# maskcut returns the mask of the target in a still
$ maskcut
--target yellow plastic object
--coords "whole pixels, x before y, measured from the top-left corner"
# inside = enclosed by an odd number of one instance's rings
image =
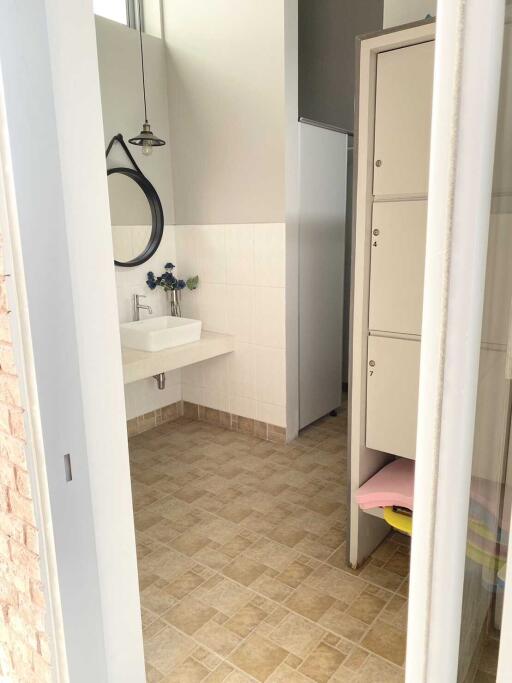
[[[383,513],[384,519],[390,526],[407,535],[412,536],[412,516],[410,516],[394,511],[392,507],[383,507],[384,512]]]

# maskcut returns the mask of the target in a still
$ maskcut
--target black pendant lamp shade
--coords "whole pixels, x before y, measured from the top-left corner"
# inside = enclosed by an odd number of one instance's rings
[[[141,8],[142,2],[139,0],[139,33],[141,60],[142,80],[144,107],[145,121],[139,134],[139,135],[129,139],[129,143],[142,147],[142,153],[149,156],[152,152],[153,147],[157,147],[165,145],[165,141],[156,136],[151,130],[151,127],[148,121],[147,112],[145,81],[144,59],[142,33],[142,17]]]
[[[151,130],[150,124],[146,121],[143,125],[143,128],[139,135],[129,139],[130,143],[138,146],[142,146],[143,148],[142,152],[148,154],[147,148],[157,147],[165,145],[165,141],[157,137]]]

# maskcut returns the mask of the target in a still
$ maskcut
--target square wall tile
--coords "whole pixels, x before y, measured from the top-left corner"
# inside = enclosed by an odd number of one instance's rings
[[[228,388],[229,356],[220,356],[205,361],[201,364],[202,368],[203,385],[206,389],[218,391],[227,395]]]
[[[182,384],[182,399],[187,402],[192,403],[199,405],[203,405],[203,394],[204,390],[203,387],[199,387],[192,385]]]
[[[199,312],[203,325],[204,330],[221,333],[227,333],[227,316],[226,285],[203,283],[196,292],[191,292],[191,295],[199,293]]]
[[[227,288],[227,330],[229,334],[234,334],[238,342],[253,343],[253,338],[254,295],[255,288],[251,286],[237,285],[229,285]]]
[[[228,284],[251,285],[254,283],[254,225],[243,224],[245,225],[230,225],[226,227],[226,281]]]
[[[281,427],[286,427],[286,407],[283,405],[276,405],[262,402],[258,402],[257,413],[257,419],[262,422]]]
[[[204,388],[202,392],[202,405],[208,408],[212,408],[221,411],[228,412],[230,402],[227,393],[224,393],[215,389]]]
[[[204,380],[203,373],[205,365],[205,362],[201,362],[186,366],[181,369],[181,379],[183,384],[186,384],[191,386],[202,387],[204,386]]]
[[[224,284],[226,281],[226,255],[225,226],[213,225],[204,225],[197,228],[195,245],[196,249],[195,260],[193,256],[189,259],[190,265],[188,266],[194,270],[195,263],[195,272],[190,272],[190,275],[198,274],[200,279],[204,283],[209,283]]]
[[[284,349],[276,349],[264,347],[256,347],[256,397],[259,402],[283,406],[286,405],[286,388],[285,383],[286,379],[285,368],[285,353]]]
[[[255,224],[254,229],[255,259],[255,282],[263,285],[274,287],[285,287],[285,224],[279,223],[277,224]]]
[[[254,293],[254,344],[276,348],[285,348],[285,290],[282,288],[260,287],[256,287]]]
[[[183,317],[196,319],[200,319],[201,301],[203,284],[200,282],[199,288],[193,291],[186,289],[181,292],[181,308]]]
[[[187,226],[176,226],[175,232],[177,269],[182,277],[188,277],[187,273],[192,274],[194,269],[198,269],[198,264],[196,240],[200,226],[185,225]]]
[[[235,395],[230,395],[229,406],[229,412],[235,415],[252,419],[257,419],[257,401],[249,398]]]
[[[242,344],[238,343],[233,353],[229,354],[229,394],[252,399],[256,399],[255,370],[255,346],[248,344]]]

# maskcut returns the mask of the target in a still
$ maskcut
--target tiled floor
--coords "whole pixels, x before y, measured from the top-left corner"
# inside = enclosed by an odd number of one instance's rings
[[[328,417],[306,430],[296,442],[281,446],[206,424],[182,419],[131,438],[130,446],[147,674],[149,683],[229,682],[395,683],[403,680],[409,553],[406,539],[398,535],[390,536],[363,568],[353,572],[345,566],[346,511],[346,416]]]

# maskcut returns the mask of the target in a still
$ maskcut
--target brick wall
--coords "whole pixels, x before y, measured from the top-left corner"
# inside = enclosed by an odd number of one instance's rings
[[[0,274],[0,681],[8,683],[44,683],[50,680],[50,657],[48,644],[44,629],[44,595],[42,591],[38,539],[26,459],[23,414],[11,336],[5,277]],[[4,273],[0,235],[0,273]]]

